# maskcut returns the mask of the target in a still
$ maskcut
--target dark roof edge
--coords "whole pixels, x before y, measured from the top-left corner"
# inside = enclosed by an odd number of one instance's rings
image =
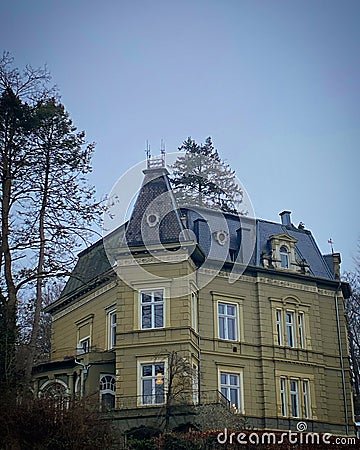
[[[63,297],[59,297],[56,301],[44,308],[44,312],[52,314],[54,312],[66,306],[73,301],[76,300],[83,295],[89,292],[110,281],[116,274],[112,268],[107,271],[94,278],[83,285],[79,288],[74,291]]]

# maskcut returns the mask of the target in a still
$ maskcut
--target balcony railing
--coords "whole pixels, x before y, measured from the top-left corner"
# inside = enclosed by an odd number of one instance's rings
[[[201,391],[200,396],[195,397],[193,392],[182,392],[180,395],[173,398],[171,404],[174,406],[194,406],[202,404],[219,404],[228,409],[231,407],[230,401],[220,392],[217,390],[209,390],[205,391]],[[153,407],[158,408],[164,407],[166,402],[166,397],[162,396],[154,396],[150,399],[148,395],[146,396],[123,396],[117,399],[116,409],[125,410],[139,408],[137,407],[145,408],[149,408]]]

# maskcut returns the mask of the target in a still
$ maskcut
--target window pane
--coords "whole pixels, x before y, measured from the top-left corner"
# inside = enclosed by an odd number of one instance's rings
[[[152,402],[152,380],[150,379],[146,380],[143,380],[142,384],[143,394],[143,404],[151,404]]]
[[[155,403],[164,403],[164,384],[155,384]]]
[[[225,312],[225,305],[221,303],[219,303],[218,306],[218,310],[219,314],[224,314]]]
[[[151,294],[147,293],[143,293],[145,292],[141,293],[141,299],[143,303],[147,302],[151,302]]]
[[[158,375],[159,373],[163,375],[164,375],[164,364],[162,363],[160,363],[155,365],[155,374]]]
[[[290,388],[291,402],[292,416],[295,417],[299,417],[299,411],[298,392],[298,382],[295,380],[290,380]]]
[[[239,406],[238,393],[238,389],[230,389],[230,401],[232,406],[235,405],[237,409]]]
[[[231,315],[234,316],[235,314],[235,306],[231,305],[227,305],[227,315]]]
[[[221,373],[221,384],[223,385],[227,383],[227,375],[223,373]]]
[[[148,376],[152,376],[152,365],[143,365],[142,368],[142,375],[143,377]]]
[[[230,375],[230,385],[234,386],[238,386],[238,379],[239,379],[238,375]]]
[[[219,336],[221,339],[225,339],[226,338],[225,331],[225,318],[223,317],[219,317]]]
[[[235,319],[231,318],[228,318],[228,322],[227,320],[228,326],[228,339],[231,340],[236,340],[236,324]]]
[[[142,308],[142,328],[151,328],[151,306],[149,305],[143,305]]]
[[[154,291],[154,301],[159,302],[159,301],[163,301],[163,291]]]
[[[154,324],[155,328],[163,327],[163,305],[161,304],[154,306],[155,319]]]

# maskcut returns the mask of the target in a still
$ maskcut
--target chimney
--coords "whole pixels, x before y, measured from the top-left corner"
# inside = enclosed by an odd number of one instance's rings
[[[282,225],[288,226],[286,225],[291,225],[291,211],[283,211],[280,213],[279,214],[281,218],[281,221]]]
[[[332,254],[333,260],[333,265],[334,275],[335,279],[340,279],[340,268],[341,258],[340,253],[334,253]]]

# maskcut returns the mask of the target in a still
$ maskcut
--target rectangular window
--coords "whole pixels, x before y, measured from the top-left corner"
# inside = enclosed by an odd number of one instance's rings
[[[222,303],[218,303],[218,317],[219,335],[220,339],[232,340],[233,341],[237,340],[237,310],[236,306],[232,304]]]
[[[294,312],[290,311],[286,311],[286,327],[287,341],[287,345],[290,347],[295,347],[294,325]]]
[[[299,391],[298,380],[292,380],[291,378],[290,383],[290,389],[291,409],[291,413],[292,417],[298,417],[300,416],[299,411]]]
[[[304,417],[306,418],[310,418],[310,395],[309,384],[309,380],[304,380],[302,381],[303,393],[303,399],[304,413]]]
[[[144,329],[160,328],[164,327],[164,292],[161,288],[160,290],[143,291],[140,293],[141,303],[141,328]]]
[[[164,388],[164,363],[156,363],[152,364],[141,364],[141,390],[142,388],[141,396],[143,405],[159,404],[164,403],[165,399]]]
[[[298,315],[298,336],[299,344],[300,348],[305,348],[305,342],[304,323],[304,314],[303,312],[299,312]]]
[[[198,404],[199,402],[199,378],[198,368],[196,364],[193,364],[192,369],[192,384],[193,398],[193,402],[194,404]]]
[[[240,410],[240,378],[239,374],[220,372],[221,393],[230,401],[232,407],[237,410]]]
[[[85,337],[79,341],[79,343],[77,347],[77,354],[81,354],[88,353],[90,350],[90,337]]]
[[[111,349],[116,345],[116,324],[117,318],[116,313],[115,311],[108,313],[108,348]]]
[[[280,378],[280,392],[281,406],[282,416],[287,416],[287,406],[286,379],[284,378]]]
[[[283,325],[282,310],[278,309],[276,311],[276,323],[277,337],[277,341],[278,345],[283,345]]]
[[[192,291],[191,296],[191,327],[196,331],[198,331],[198,298],[196,293]]]

